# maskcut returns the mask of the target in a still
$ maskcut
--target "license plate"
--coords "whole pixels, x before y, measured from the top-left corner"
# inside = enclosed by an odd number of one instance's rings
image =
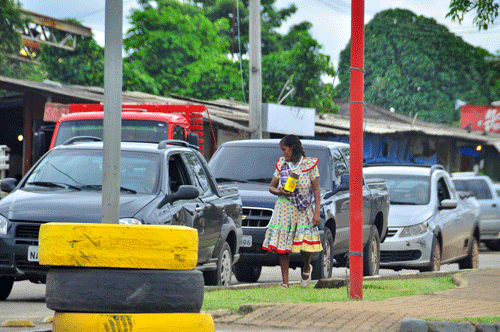
[[[243,235],[241,242],[241,247],[251,247],[252,245],[252,236],[248,235]]]
[[[38,254],[38,246],[29,246],[28,249],[28,261],[34,262],[38,262],[39,261]]]

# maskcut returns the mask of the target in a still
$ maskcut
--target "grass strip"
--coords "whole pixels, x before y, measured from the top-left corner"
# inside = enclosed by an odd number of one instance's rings
[[[204,300],[202,310],[207,311],[222,309],[228,309],[237,311],[241,305],[245,304],[262,303],[277,304],[284,303],[306,303],[350,301],[349,295],[346,287],[335,289],[314,289],[315,282],[308,287],[303,289],[300,285],[292,285],[287,289],[282,289],[278,284],[274,287],[239,289],[223,289],[204,293]],[[363,281],[363,299],[369,301],[379,301],[394,297],[428,294],[440,291],[451,289],[457,286],[453,282],[453,275],[448,275],[442,277],[419,279],[385,280],[367,281]]]

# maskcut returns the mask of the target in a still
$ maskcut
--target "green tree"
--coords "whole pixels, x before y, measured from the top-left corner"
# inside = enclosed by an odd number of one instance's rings
[[[365,27],[365,101],[387,108],[394,107],[399,113],[415,115],[418,111],[418,117],[431,121],[450,124],[459,119],[459,112],[453,107],[457,98],[469,103],[486,104],[492,99],[491,86],[484,80],[489,77],[490,69],[485,59],[488,52],[480,48],[471,46],[458,37],[449,32],[447,28],[432,19],[417,15],[407,10],[396,9],[379,12]],[[350,44],[341,52],[339,66],[339,78],[341,82],[337,88],[342,98],[349,98],[349,84]]]
[[[127,61],[140,65],[149,76],[155,80],[159,87],[159,93],[164,94],[168,93],[182,95],[204,99],[215,99],[228,96],[236,89],[234,85],[235,81],[232,77],[238,77],[237,67],[225,56],[228,45],[227,39],[220,35],[220,31],[229,29],[229,24],[226,18],[212,22],[205,16],[202,8],[175,0],[159,0],[155,1],[139,0],[140,8],[133,10],[130,18],[132,27],[127,33],[124,43],[125,49],[128,53]]]
[[[476,11],[476,15],[472,21],[478,26],[479,30],[483,29],[487,31],[489,24],[493,24],[498,15],[500,4],[497,0],[451,0],[450,5],[450,10],[446,17],[451,17],[452,21],[457,20],[460,24],[463,20],[464,14],[472,11]]]

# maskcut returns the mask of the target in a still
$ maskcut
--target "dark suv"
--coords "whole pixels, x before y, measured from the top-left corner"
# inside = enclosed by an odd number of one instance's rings
[[[198,269],[204,272],[205,283],[209,285],[228,285],[231,277],[231,266],[239,257],[238,253],[242,235],[241,223],[242,215],[241,199],[236,188],[218,186],[211,175],[204,157],[193,146],[181,141],[165,141],[158,144],[140,143],[121,143],[121,168],[120,223],[131,224],[183,225],[196,228],[199,234]],[[38,264],[38,235],[41,224],[50,222],[101,223],[102,212],[103,142],[77,142],[59,146],[48,152],[19,183],[14,179],[4,179],[1,184],[1,191],[11,192],[0,203],[0,300],[4,300],[9,295],[14,281],[27,279],[36,283],[43,283],[48,268]]]

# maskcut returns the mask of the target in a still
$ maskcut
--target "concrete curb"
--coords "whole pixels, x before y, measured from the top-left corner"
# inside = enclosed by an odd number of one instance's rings
[[[448,332],[452,331],[461,332],[493,332],[500,331],[500,324],[498,323],[489,324],[483,323],[460,322],[442,321],[427,321],[420,319],[410,319],[406,318],[401,321],[400,328],[400,332]]]

